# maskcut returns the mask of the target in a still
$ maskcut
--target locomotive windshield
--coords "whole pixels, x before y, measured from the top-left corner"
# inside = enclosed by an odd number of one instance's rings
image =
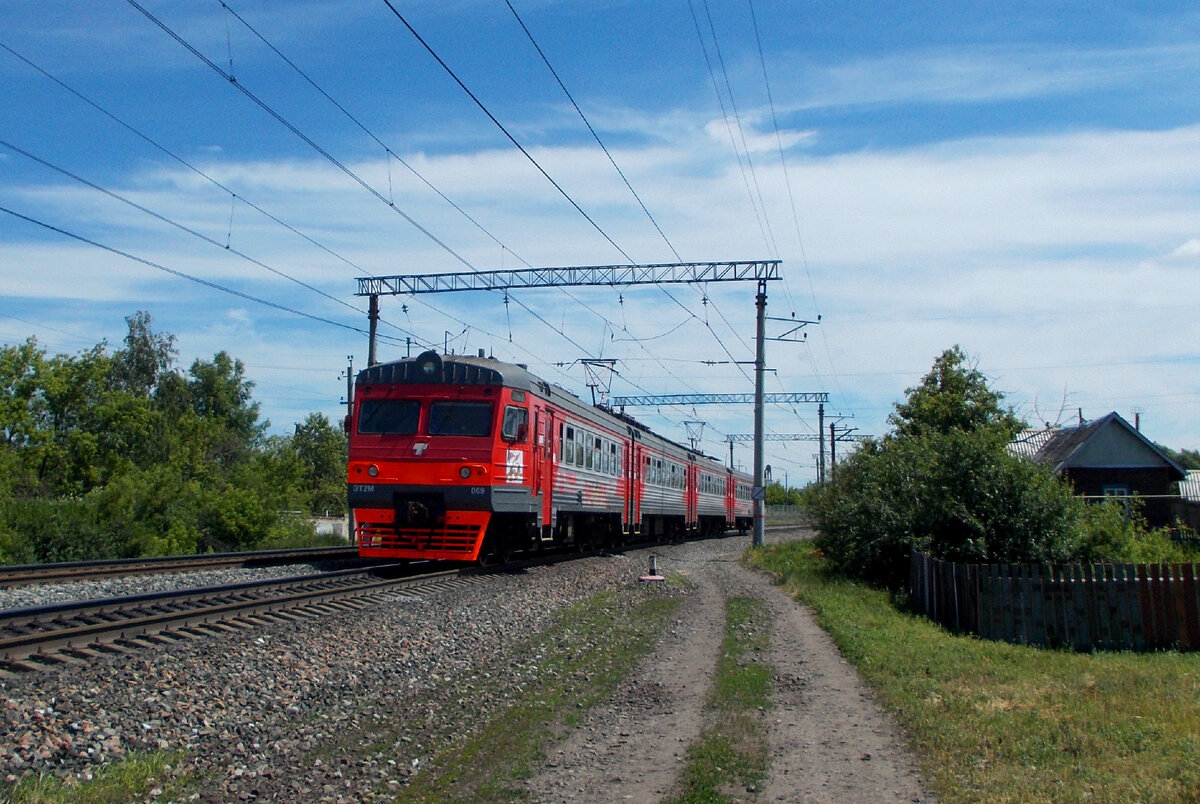
[[[362,434],[395,435],[411,435],[417,432],[420,408],[420,402],[413,400],[366,399],[362,401],[359,414],[358,432]]]
[[[430,405],[428,435],[465,436],[485,437],[490,435],[492,422],[492,404],[485,402],[434,402]]]

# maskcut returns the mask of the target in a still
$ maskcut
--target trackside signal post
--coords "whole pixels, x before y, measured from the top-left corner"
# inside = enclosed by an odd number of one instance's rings
[[[695,284],[713,282],[756,280],[758,284],[755,377],[753,512],[754,522],[753,545],[763,545],[765,489],[763,474],[764,393],[766,282],[780,279],[779,260],[714,262],[518,269],[512,270],[359,278],[358,296],[369,296],[370,338],[368,365],[376,364],[375,338],[379,296],[407,294],[570,286],[616,286],[650,284]],[[632,404],[631,399],[613,398],[613,406]],[[821,394],[822,399],[804,400],[826,402],[827,395]],[[714,403],[722,395],[712,395]]]

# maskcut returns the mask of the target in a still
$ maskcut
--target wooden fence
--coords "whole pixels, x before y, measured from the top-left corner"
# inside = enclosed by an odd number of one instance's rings
[[[975,634],[984,638],[1023,644],[1070,647],[1084,651],[1096,649],[1145,651],[1165,649],[1200,650],[1200,577],[1195,564],[1156,564],[982,565],[950,563],[914,551],[910,561],[910,598],[915,610],[950,629]]]

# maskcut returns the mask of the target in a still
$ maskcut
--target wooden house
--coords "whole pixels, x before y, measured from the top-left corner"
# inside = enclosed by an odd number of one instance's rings
[[[1051,467],[1055,473],[1069,480],[1079,495],[1089,498],[1123,497],[1136,496],[1142,498],[1144,516],[1151,527],[1173,525],[1173,503],[1179,499],[1177,485],[1187,475],[1184,469],[1114,411],[1099,419],[1068,428],[1051,428],[1027,431],[1019,435],[1010,446],[1010,451]]]

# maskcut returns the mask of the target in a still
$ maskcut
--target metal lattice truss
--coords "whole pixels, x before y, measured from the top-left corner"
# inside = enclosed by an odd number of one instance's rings
[[[783,433],[766,433],[762,436],[766,442],[788,442],[793,441],[816,442],[821,440],[821,435],[816,433],[787,434]],[[731,442],[749,442],[754,440],[754,434],[730,434],[725,439]],[[853,435],[846,433],[837,433],[836,441],[856,441],[870,437],[865,435]]]
[[[658,395],[615,397],[611,398],[611,406],[616,407],[687,405],[714,404],[754,404],[755,394],[682,394],[680,395]],[[828,403],[829,395],[825,392],[800,392],[798,393],[771,393],[763,395],[763,402],[784,404],[801,403]]]
[[[543,268],[454,273],[445,273],[358,278],[358,296],[371,296],[528,288],[579,286],[617,286],[647,284],[677,284],[752,280],[764,281],[780,279],[780,260],[742,261]]]

